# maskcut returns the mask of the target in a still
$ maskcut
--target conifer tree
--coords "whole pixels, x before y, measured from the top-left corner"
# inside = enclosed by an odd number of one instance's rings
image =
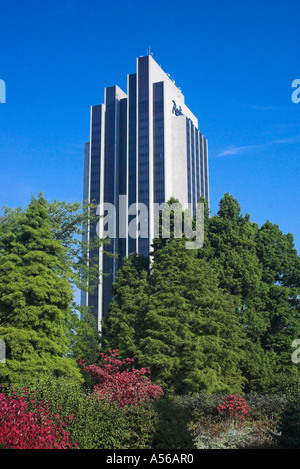
[[[160,234],[166,227],[170,228],[169,237],[160,237],[154,241],[149,276],[145,272],[146,263],[141,267],[136,256],[130,258],[119,271],[117,281],[114,287],[114,298],[110,308],[108,323],[104,330],[106,343],[119,349],[122,355],[133,356],[139,365],[149,365],[153,379],[164,385],[169,392],[186,393],[225,391],[241,392],[243,380],[239,369],[242,353],[241,345],[244,332],[235,313],[234,303],[230,294],[222,292],[216,272],[206,261],[197,257],[197,250],[186,249],[186,237],[178,238],[174,236],[175,217],[182,216],[181,207],[172,205],[177,201],[172,200],[161,216]]]
[[[267,221],[260,229],[256,224],[251,222],[248,214],[242,216],[239,202],[227,193],[220,201],[218,214],[209,220],[204,248],[199,252],[199,256],[208,260],[211,265],[215,265],[219,274],[221,286],[235,297],[236,305],[236,313],[242,320],[246,334],[245,348],[245,359],[242,365],[243,373],[247,380],[245,390],[270,391],[278,389],[283,376],[297,376],[299,372],[291,360],[291,342],[300,336],[299,317],[299,258],[294,248],[292,234],[284,235],[277,226]]]
[[[71,312],[72,289],[69,283],[65,260],[66,251],[62,244],[54,238],[50,223],[45,200],[41,194],[37,199],[33,198],[26,211],[19,216],[14,230],[7,230],[6,234],[1,233],[0,242],[0,338],[5,341],[7,353],[5,366],[0,367],[0,379],[12,381],[30,379],[42,373],[48,373],[58,376],[65,376],[77,380],[81,380],[78,366],[73,359],[67,357],[69,349],[68,324]]]
[[[241,392],[243,380],[239,367],[243,352],[241,346],[244,333],[235,312],[234,303],[230,295],[222,292],[216,272],[210,267],[206,261],[197,259],[195,250],[186,250],[184,239],[172,239],[161,249],[155,252],[150,279],[150,290],[149,309],[144,319],[145,337],[140,342],[140,348],[143,354],[143,362],[149,366],[153,376],[170,391],[181,394],[190,393],[228,391]]]
[[[198,250],[185,250],[185,239],[177,239],[174,235],[174,220],[178,213],[170,212],[175,200],[170,201],[168,209],[161,215],[160,236],[153,244],[149,276],[145,265],[142,270],[138,268],[139,258],[128,260],[120,271],[114,288],[115,296],[111,305],[109,321],[104,335],[109,343],[137,360],[139,364],[151,366],[152,376],[172,391],[182,393],[204,391],[211,392],[219,390],[272,392],[280,389],[283,379],[299,379],[299,369],[292,361],[292,342],[300,337],[299,306],[300,280],[300,261],[291,234],[283,235],[277,225],[267,222],[259,228],[257,224],[252,222],[248,214],[242,215],[240,203],[227,193],[220,201],[218,214],[210,218],[207,204],[205,202],[205,234],[203,247]],[[172,229],[169,237],[162,236],[168,225]]]
[[[148,282],[149,272],[149,258],[146,256],[138,256],[133,252],[129,257],[124,259],[123,266],[118,272],[115,284],[113,286],[113,291],[114,295],[113,300],[109,308],[108,320],[102,324],[103,328],[103,347],[107,350],[120,349],[120,355],[124,358],[133,358],[138,361],[138,357],[140,356],[139,343],[144,334],[144,318],[148,307],[149,299],[149,286]]]

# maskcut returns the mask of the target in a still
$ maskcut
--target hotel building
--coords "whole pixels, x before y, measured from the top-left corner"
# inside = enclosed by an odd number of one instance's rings
[[[115,235],[105,249],[118,256],[110,257],[102,253],[102,248],[89,254],[97,258],[100,272],[110,275],[102,277],[102,281],[92,294],[82,293],[82,304],[90,307],[97,320],[99,331],[102,320],[106,318],[109,304],[112,299],[112,284],[115,280],[117,271],[122,264],[122,260],[132,252],[148,255],[154,235],[154,221],[153,204],[167,202],[172,196],[182,204],[189,204],[194,215],[197,203],[202,195],[209,202],[208,152],[206,139],[198,129],[198,120],[186,105],[184,96],[170,76],[163,71],[150,54],[136,59],[136,72],[127,76],[127,93],[117,86],[105,88],[104,103],[92,106],[90,112],[90,141],[84,145],[84,200],[98,204],[108,203],[114,205],[116,212]],[[140,236],[138,220],[138,203],[147,206],[146,235]],[[129,236],[128,226],[133,223],[136,228],[136,236]],[[96,229],[87,233],[90,238],[97,236]],[[106,219],[100,219],[100,223],[104,224]],[[105,229],[101,226],[100,233]]]

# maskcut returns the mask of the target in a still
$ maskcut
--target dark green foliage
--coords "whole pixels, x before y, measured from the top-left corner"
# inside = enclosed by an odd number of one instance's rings
[[[120,349],[121,355],[133,357],[141,365],[150,365],[153,378],[165,386],[165,390],[177,393],[220,392],[275,392],[280,389],[283,374],[286,380],[299,379],[299,368],[291,361],[292,341],[300,337],[299,304],[300,282],[300,264],[291,234],[284,235],[277,226],[268,221],[259,228],[257,224],[251,222],[249,214],[243,215],[238,201],[226,193],[220,202],[218,214],[210,218],[206,203],[205,208],[204,246],[198,250],[185,250],[185,238],[177,239],[174,235],[174,221],[178,213],[171,212],[170,222],[171,232],[168,238],[161,237],[154,241],[149,273],[147,259],[133,256],[126,260],[119,272],[114,287],[114,299],[110,307],[109,319],[104,328],[104,347]],[[168,210],[161,215],[160,235],[168,226]]]
[[[271,394],[266,394],[250,393],[242,395],[250,409],[247,417],[251,420],[258,420],[264,418],[273,419],[279,419],[284,411],[288,406],[291,401],[287,395],[283,393]],[[191,396],[187,395],[175,396],[172,398],[172,402],[183,411],[184,411],[188,419],[194,421],[208,417],[217,417],[219,414],[217,410],[218,405],[224,397],[224,393],[215,393],[213,394],[201,393],[197,396]]]
[[[85,360],[88,365],[96,362],[99,356],[100,347],[99,343],[100,341],[99,332],[97,331],[97,327],[95,317],[90,313],[86,311],[82,313],[80,318],[76,313],[73,313],[72,320],[71,319],[72,329],[71,344],[70,346],[72,355],[77,361],[79,357],[83,360]]]
[[[86,364],[88,365],[96,363],[99,357],[100,347],[100,340],[99,333],[97,329],[95,317],[84,308],[80,318],[75,310],[72,314],[70,338],[70,354],[78,363],[78,359],[85,360]],[[82,370],[81,371],[86,389],[92,390],[94,385],[94,381],[91,375]]]
[[[292,380],[299,377],[299,370],[291,359],[291,343],[300,336],[299,307],[300,278],[299,273],[300,262],[293,243],[292,234],[283,235],[277,226],[267,221],[260,229],[255,223],[251,223],[249,215],[242,216],[239,202],[226,193],[220,202],[218,214],[209,220],[204,246],[199,252],[199,256],[206,259],[218,269],[221,287],[234,296],[236,304],[236,311],[244,326],[245,333],[244,348],[245,353],[241,365],[242,372],[247,381],[244,391],[273,392],[280,389],[283,373],[286,379]]]
[[[235,313],[234,305],[229,295],[225,294],[219,289],[217,276],[205,261],[196,259],[196,251],[186,250],[183,241],[174,239],[156,252],[149,277],[146,270],[135,270],[136,256],[126,261],[119,273],[115,287],[116,295],[111,306],[109,318],[103,334],[108,348],[120,348],[122,355],[134,357],[139,366],[150,366],[152,377],[170,391],[177,393],[206,391],[211,392],[218,390],[241,389],[242,378],[238,370],[238,365],[242,352],[239,348],[243,334]]]
[[[280,392],[271,394],[249,393],[244,396],[249,407],[250,407],[249,418],[253,420],[258,420],[264,418],[272,420],[279,420],[282,414],[287,407],[289,403],[289,399],[287,395],[283,393]]]
[[[234,305],[229,295],[225,294],[220,290],[216,273],[205,261],[197,259],[195,250],[185,250],[185,240],[172,240],[161,249],[155,252],[150,279],[151,294],[149,308],[144,320],[145,337],[141,338],[140,345],[145,363],[149,365],[153,374],[169,389],[176,393],[189,393],[225,391],[233,388],[240,391],[242,380],[237,368],[241,353],[240,346],[243,334],[242,330],[235,315]]]
[[[190,420],[195,421],[201,418],[211,416],[216,417],[218,414],[217,407],[219,403],[224,396],[224,393],[215,393],[211,394],[205,393],[201,393],[197,396],[187,396],[189,395],[174,396],[173,400],[176,405],[184,410],[189,419]]]
[[[291,402],[287,409],[283,413],[280,424],[278,430],[279,434],[277,439],[279,446],[283,449],[300,449],[300,410],[299,403]]]
[[[121,349],[122,357],[137,358],[138,348],[139,341],[144,329],[144,315],[147,308],[149,295],[148,276],[149,260],[147,257],[130,254],[129,258],[125,258],[122,269],[119,270],[116,283],[113,285],[114,299],[110,306],[108,321],[103,323],[103,347],[107,350]]]
[[[161,398],[154,404],[158,414],[158,420],[154,437],[153,444],[153,449],[193,449],[194,446],[190,432],[188,430],[189,414],[185,408],[177,403],[175,399]]]
[[[138,406],[130,406],[123,410],[122,414],[126,422],[126,439],[123,444],[125,449],[151,449],[155,447],[154,444],[155,438],[158,430],[157,429],[159,425],[159,415],[154,403],[150,402],[145,402]]]

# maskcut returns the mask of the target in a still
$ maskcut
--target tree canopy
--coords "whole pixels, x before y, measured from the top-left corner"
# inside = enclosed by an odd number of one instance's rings
[[[0,375],[2,379],[13,381],[17,379],[22,375],[29,379],[43,372],[49,372],[57,376],[62,375],[79,380],[80,376],[76,363],[67,357],[69,350],[68,325],[71,315],[72,290],[65,264],[66,250],[62,244],[54,238],[47,209],[47,203],[41,195],[37,199],[33,198],[25,213],[19,213],[15,220],[16,226],[8,226],[5,234],[1,232],[0,243],[0,337],[5,341],[7,353],[5,366],[0,367]]]
[[[283,379],[293,379],[299,377],[298,367],[291,361],[292,341],[300,337],[299,322],[299,295],[300,283],[299,258],[291,234],[283,235],[278,226],[268,221],[260,227],[251,221],[249,214],[242,215],[240,204],[228,193],[220,201],[218,214],[211,217],[205,203],[205,235],[203,248],[187,251],[184,236],[181,240],[172,236],[155,240],[150,259],[133,255],[126,259],[118,274],[114,287],[114,298],[110,306],[109,317],[103,331],[105,347],[118,348],[123,357],[130,356],[140,363],[150,366],[153,378],[166,386],[170,392],[185,393],[228,391],[232,392],[249,391],[273,391],[279,388]]]

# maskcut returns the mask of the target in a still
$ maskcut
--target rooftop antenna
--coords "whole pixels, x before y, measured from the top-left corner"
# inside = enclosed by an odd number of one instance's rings
[[[153,56],[153,53],[151,51],[151,47],[150,45],[147,51],[147,55],[149,55]]]

